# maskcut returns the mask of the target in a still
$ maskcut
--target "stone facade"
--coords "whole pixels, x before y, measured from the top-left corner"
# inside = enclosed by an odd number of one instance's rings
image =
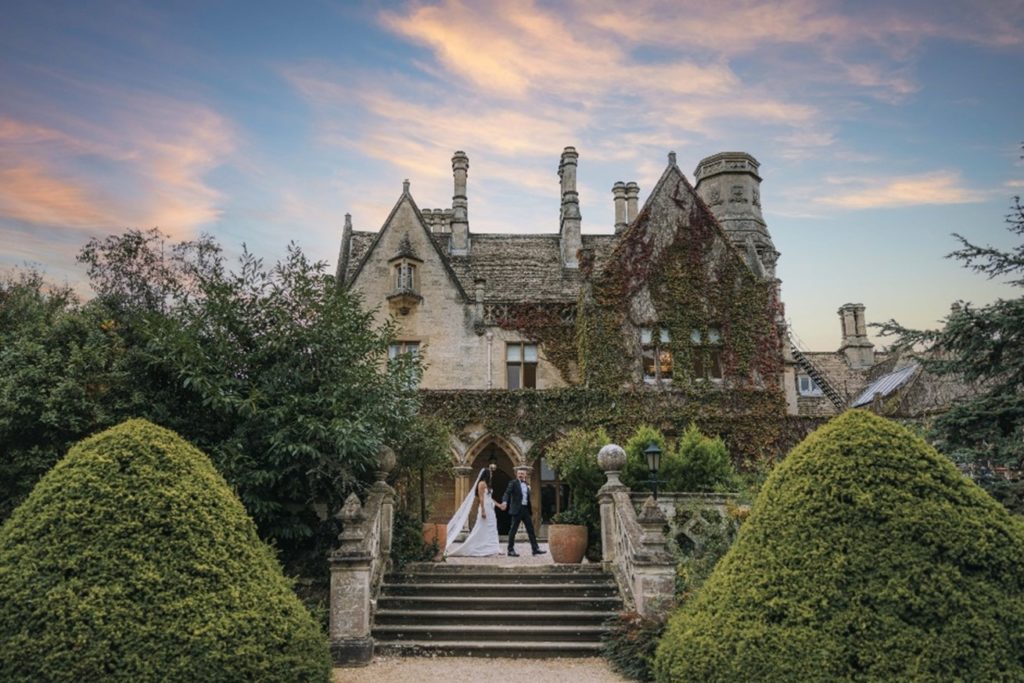
[[[397,326],[398,351],[417,350],[425,365],[421,389],[469,392],[508,390],[511,373],[518,373],[517,381],[542,391],[576,385],[582,380],[575,362],[553,359],[551,348],[507,321],[536,305],[571,325],[589,282],[638,249],[646,249],[652,261],[686,236],[687,224],[714,231],[707,267],[711,278],[718,262],[734,259],[757,280],[772,287],[778,311],[764,312],[777,328],[777,376],[756,375],[745,389],[781,390],[791,414],[798,413],[796,365],[785,342],[775,269],[779,255],[771,240],[761,209],[759,163],[742,152],[718,154],[699,162],[696,187],[689,184],[672,155],[661,179],[640,208],[637,182],[617,182],[611,191],[616,214],[613,234],[583,234],[576,181],[579,152],[568,146],[562,153],[557,169],[561,202],[555,231],[526,234],[474,234],[470,226],[469,158],[461,151],[453,156],[453,196],[451,209],[419,209],[407,180],[393,210],[378,231],[356,231],[346,216],[337,276],[342,285],[360,294],[367,306],[376,307],[378,323],[390,318]],[[467,415],[452,446],[456,480],[437,482],[451,491],[446,500],[460,500],[476,467],[491,461],[510,479],[516,466],[532,465],[534,487],[544,495],[535,497],[535,518],[550,515],[550,497],[560,498],[559,484],[540,460],[544,448],[521,434],[493,433]],[[634,358],[633,390],[658,390],[644,379],[642,328],[656,325],[659,315],[643,282],[630,297],[628,319],[622,330]],[[708,385],[728,393],[731,382],[708,379]],[[510,371],[508,359],[518,354],[522,368]],[[435,511],[442,517],[452,505],[445,503]],[[500,488],[504,477],[496,477],[496,488]]]

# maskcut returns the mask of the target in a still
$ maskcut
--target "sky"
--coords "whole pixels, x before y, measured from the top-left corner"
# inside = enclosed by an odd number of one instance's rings
[[[805,349],[836,350],[841,339],[837,309],[846,302],[864,303],[868,320],[934,328],[957,299],[982,304],[1020,292],[969,272],[944,256],[957,247],[951,233],[1003,248],[1014,243],[1004,221],[1014,195],[1024,194],[1024,0],[884,2],[630,0],[372,2],[5,2],[0,27],[0,270],[32,266],[88,295],[84,269],[74,258],[88,238],[157,226],[177,241],[211,233],[231,254],[247,248],[270,262],[283,256],[290,240],[333,270],[346,211],[358,230],[378,230],[408,181],[420,208],[451,207],[453,151],[464,150],[470,159],[468,196],[470,232],[557,232],[560,201],[557,168],[562,147],[576,146],[583,233],[613,232],[613,182],[637,181],[644,201],[674,151],[691,182],[698,160],[721,151],[745,150],[761,162],[763,212],[777,249],[787,318]]]

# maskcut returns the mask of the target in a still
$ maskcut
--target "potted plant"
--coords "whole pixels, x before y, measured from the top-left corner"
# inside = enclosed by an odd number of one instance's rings
[[[578,509],[572,507],[554,515],[548,530],[549,549],[553,560],[557,563],[580,563],[586,553],[588,542],[588,528],[585,517]]]

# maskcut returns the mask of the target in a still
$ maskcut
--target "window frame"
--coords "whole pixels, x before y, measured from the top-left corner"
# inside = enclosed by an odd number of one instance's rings
[[[709,326],[701,329],[695,328],[691,330],[690,340],[691,346],[691,369],[694,380],[699,381],[722,382],[724,378],[724,366],[722,360],[723,343],[721,329],[717,326]]]
[[[811,376],[805,373],[799,373],[797,376],[797,392],[799,396],[808,397],[819,397],[824,395],[822,388],[817,384]],[[805,392],[803,387],[803,380],[807,380],[810,386]]]
[[[394,264],[395,278],[395,292],[401,292],[406,291],[413,292],[417,292],[417,269],[415,264],[408,260],[404,259]]]
[[[655,324],[649,327],[645,326],[640,326],[641,368],[641,376],[645,384],[669,384],[673,382],[674,362],[671,346],[671,334],[667,325]],[[648,361],[653,369],[653,374],[648,374]],[[665,373],[665,365],[669,369]]]
[[[539,360],[539,346],[538,342],[522,341],[506,341],[505,368],[506,389],[511,391],[523,389],[537,389],[537,379]],[[517,368],[516,381],[517,386],[511,386],[511,368]],[[526,358],[528,348],[532,348],[533,360],[529,362]],[[511,350],[518,348],[518,359],[511,359]],[[528,375],[532,381],[532,386],[527,386]]]

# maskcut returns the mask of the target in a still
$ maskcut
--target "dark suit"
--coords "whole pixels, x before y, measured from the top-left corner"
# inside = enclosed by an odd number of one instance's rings
[[[525,526],[530,543],[534,552],[538,552],[540,548],[537,541],[532,521],[530,500],[524,502],[521,483],[518,479],[514,479],[509,484],[503,496],[503,502],[508,504],[508,509],[511,519],[511,526],[508,538],[508,552],[514,551],[515,537],[521,521]],[[532,490],[528,487],[530,499],[534,495]]]

